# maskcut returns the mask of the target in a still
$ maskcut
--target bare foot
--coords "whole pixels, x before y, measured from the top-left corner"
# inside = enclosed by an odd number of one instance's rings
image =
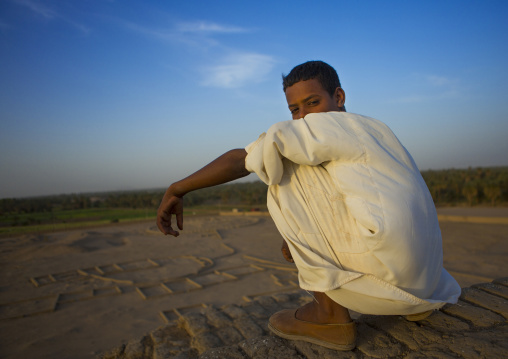
[[[326,294],[319,292],[314,292],[315,300],[299,308],[296,313],[296,318],[302,320],[319,324],[340,324],[352,322],[348,309],[331,300]]]

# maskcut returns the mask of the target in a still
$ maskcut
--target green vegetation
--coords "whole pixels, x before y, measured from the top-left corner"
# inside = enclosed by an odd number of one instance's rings
[[[15,235],[25,233],[62,230],[97,225],[103,225],[121,222],[145,220],[154,220],[156,216],[156,210],[165,192],[161,190],[61,195],[18,199],[12,198],[0,200],[0,235]],[[197,215],[210,214],[216,214],[220,211],[231,211],[234,207],[244,211],[256,209],[266,210],[266,198],[267,186],[260,181],[248,183],[237,183],[204,189],[185,195],[185,214]]]
[[[25,213],[3,213],[0,217],[0,234],[4,235],[8,234],[11,235],[33,232],[54,231],[59,230],[85,227],[95,225],[103,225],[113,223],[155,218],[156,210],[152,208],[148,209],[98,208],[93,208],[89,209],[77,209],[61,210]]]
[[[155,190],[62,195],[19,199],[12,198],[0,200],[0,235],[13,235],[31,232],[51,231],[139,220],[155,220],[156,210],[164,193],[163,189]],[[494,167],[488,168],[435,170],[423,171],[422,175],[437,206],[473,206],[480,205],[489,206],[508,205],[508,167]],[[220,211],[231,211],[234,207],[243,211],[266,210],[266,200],[267,186],[258,180],[257,182],[235,183],[195,191],[185,196],[185,213],[193,215],[216,214]]]
[[[422,175],[430,191],[436,206],[474,206],[481,205],[485,206],[508,205],[508,167],[492,167],[486,168],[450,169],[437,171],[431,170],[422,172]]]

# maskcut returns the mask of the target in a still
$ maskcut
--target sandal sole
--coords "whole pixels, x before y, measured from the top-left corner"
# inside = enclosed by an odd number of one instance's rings
[[[276,335],[283,338],[291,340],[298,340],[307,342],[315,344],[331,349],[343,351],[350,351],[356,347],[356,343],[350,344],[337,344],[324,341],[314,338],[306,336],[289,334],[280,331],[274,327],[268,322],[268,328]]]

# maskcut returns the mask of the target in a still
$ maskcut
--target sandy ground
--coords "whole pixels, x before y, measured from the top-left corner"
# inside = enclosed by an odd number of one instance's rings
[[[184,234],[177,238],[162,236],[152,223],[121,224],[107,227],[0,239],[0,358],[90,358],[103,351],[111,349],[132,338],[137,338],[170,320],[175,307],[182,310],[205,303],[220,305],[238,302],[257,295],[297,289],[296,269],[283,260],[280,251],[281,239],[270,217],[225,216],[186,217]],[[445,266],[463,287],[505,276],[508,272],[508,224],[441,222]],[[508,217],[508,208],[496,208],[462,209],[439,209],[445,215],[491,217]]]

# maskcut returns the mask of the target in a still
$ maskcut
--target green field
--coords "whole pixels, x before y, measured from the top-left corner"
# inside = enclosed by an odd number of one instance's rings
[[[98,209],[88,209],[66,210],[47,212],[26,213],[5,215],[1,217],[0,235],[5,236],[36,232],[43,232],[102,225],[130,221],[155,219],[156,213],[156,209],[142,209],[100,208]]]
[[[4,215],[0,217],[0,236],[4,237],[32,233],[39,233],[82,228],[132,222],[137,221],[153,221],[155,224],[156,214],[156,209],[152,208],[148,209],[114,208],[93,208],[89,209],[65,210],[49,212],[42,212]],[[184,215],[215,215],[222,211],[231,211],[234,207],[243,210],[250,210],[250,206],[216,205],[203,205],[185,208]],[[262,206],[261,210],[266,210],[266,206]]]
[[[66,194],[50,196],[26,198],[8,198],[0,199],[0,236],[4,236],[62,230],[144,220],[155,221],[156,210],[164,194],[164,189],[153,190],[127,191],[80,194]],[[423,171],[422,175],[437,206],[506,206],[508,202],[508,167],[489,167],[485,168],[452,169]],[[266,211],[267,186],[258,180],[253,182],[235,183],[201,189],[187,194],[184,200],[185,213],[195,215],[217,214],[221,211],[230,211],[233,207],[244,211],[259,210]]]

